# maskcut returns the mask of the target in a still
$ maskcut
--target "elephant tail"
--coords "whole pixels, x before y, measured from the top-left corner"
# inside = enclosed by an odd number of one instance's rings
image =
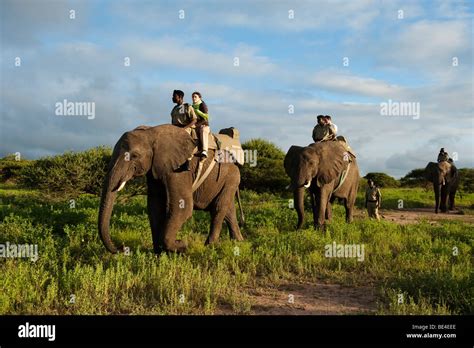
[[[239,208],[240,213],[239,220],[239,226],[241,227],[245,225],[245,218],[244,213],[242,207],[240,195],[240,190],[241,189],[237,188],[236,195]]]

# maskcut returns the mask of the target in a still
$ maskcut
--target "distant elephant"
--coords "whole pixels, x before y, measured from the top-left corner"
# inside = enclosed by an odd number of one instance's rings
[[[439,209],[443,212],[447,212],[447,200],[449,200],[449,210],[454,210],[455,206],[455,197],[459,182],[459,172],[453,163],[447,161],[443,161],[438,163],[433,162],[429,162],[425,169],[425,178],[432,183],[435,195],[435,212],[438,213]]]
[[[192,216],[193,209],[210,211],[211,216],[210,232],[205,244],[216,242],[221,231],[223,220],[227,223],[231,237],[237,240],[243,240],[237,221],[234,200],[236,194],[243,218],[238,191],[240,180],[240,172],[237,164],[229,162],[216,164],[200,187],[193,194],[192,187],[199,159],[193,156],[189,171],[183,169],[183,165],[195,150],[196,143],[185,129],[170,125],[161,125],[154,127],[141,126],[131,131],[124,133],[115,145],[103,186],[99,212],[99,234],[106,248],[115,254],[118,250],[110,238],[109,226],[111,215],[117,192],[121,190],[126,182],[136,177],[146,175],[147,181],[147,209],[151,228],[154,252],[169,251],[183,251],[187,248],[184,242],[176,239],[177,233],[185,221]],[[209,150],[207,159],[202,170],[204,173],[214,157],[214,150]]]
[[[338,141],[327,141],[311,144],[306,147],[292,146],[286,155],[284,161],[285,171],[291,179],[290,187],[293,191],[295,208],[298,216],[297,230],[302,227],[304,220],[304,188],[309,188],[315,228],[323,227],[326,219],[330,220],[332,216],[331,203],[337,198],[343,199],[346,212],[346,222],[351,222],[353,218],[353,211],[357,193],[360,175],[356,159],[348,153]],[[337,187],[342,175],[345,170],[347,174],[342,184]]]

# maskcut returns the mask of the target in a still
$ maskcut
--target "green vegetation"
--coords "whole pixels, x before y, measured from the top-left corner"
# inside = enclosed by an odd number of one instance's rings
[[[230,240],[224,227],[220,243],[211,247],[203,247],[209,225],[208,213],[195,211],[193,218],[186,223],[179,236],[189,243],[189,251],[183,255],[154,255],[146,212],[146,202],[143,196],[129,198],[127,204],[119,203],[115,206],[111,229],[113,240],[130,247],[130,255],[112,255],[106,252],[99,239],[97,230],[98,196],[81,194],[72,209],[69,199],[50,202],[38,191],[26,190],[3,184],[0,188],[0,243],[38,243],[39,258],[35,263],[28,259],[10,258],[0,259],[0,314],[107,314],[111,313],[156,314],[211,314],[223,307],[238,313],[250,313],[252,305],[248,292],[257,285],[275,285],[284,280],[297,282],[321,280],[354,286],[371,284],[377,289],[380,314],[465,314],[474,312],[474,287],[472,261],[474,241],[471,225],[462,222],[444,221],[435,226],[425,222],[404,226],[389,222],[378,222],[358,218],[351,226],[344,223],[342,206],[334,206],[334,219],[325,233],[313,230],[308,218],[303,231],[295,232],[296,214],[279,195],[243,191],[242,197],[247,219],[243,233],[247,241],[237,243]],[[366,258],[361,263],[355,259],[325,258],[324,245],[333,243],[364,244]],[[429,193],[422,190],[384,189],[384,202],[391,205],[400,196],[414,207],[431,205]],[[398,304],[398,294],[404,294],[404,304]]]
[[[253,139],[242,144],[243,150],[257,151],[257,165],[252,167],[248,164],[245,164],[241,169],[241,188],[255,191],[256,192],[267,192],[280,193],[285,191],[285,187],[290,183],[290,181],[284,170],[283,161],[285,156],[284,152],[271,142],[261,139]]]
[[[364,178],[368,180],[372,179],[378,187],[384,188],[389,187],[396,187],[400,186],[400,183],[394,178],[384,173],[379,173],[376,172],[372,173],[368,173]]]
[[[102,183],[111,155],[111,148],[99,147],[80,152],[67,152],[61,155],[46,157],[37,160],[31,165],[25,168],[20,175],[20,182],[27,187],[32,188],[37,188],[47,193],[54,193],[64,195],[76,195],[83,193],[99,194]]]
[[[153,254],[145,197],[135,195],[144,193],[144,178],[128,183],[125,192],[120,192],[111,223],[112,237],[118,245],[129,246],[130,254],[112,255],[106,252],[98,236],[97,220],[100,190],[112,149],[101,147],[78,153],[71,152],[34,161],[20,160],[8,155],[0,161],[0,243],[23,244],[38,244],[39,259],[35,262],[24,258],[0,258],[0,314],[212,314],[224,309],[237,313],[249,313],[252,309],[251,290],[258,286],[274,287],[283,282],[307,282],[322,281],[352,286],[369,285],[377,288],[378,314],[465,314],[474,312],[473,247],[472,225],[461,221],[441,220],[435,225],[425,220],[409,225],[400,225],[387,221],[378,222],[359,217],[350,225],[345,224],[343,206],[334,205],[334,219],[325,232],[313,231],[309,203],[306,201],[306,222],[302,231],[295,232],[296,212],[287,206],[291,193],[283,189],[289,182],[283,168],[284,152],[271,143],[257,138],[243,144],[244,149],[258,151],[257,167],[241,167],[243,204],[247,222],[242,231],[246,241],[238,243],[230,240],[225,226],[219,244],[209,247],[204,246],[209,227],[209,215],[204,212],[195,212],[178,235],[189,243],[189,250],[183,255],[164,254],[157,257]],[[366,177],[373,177],[382,188],[382,208],[387,209],[433,207],[434,195],[422,177],[423,169],[415,169],[399,181],[383,173],[370,173]],[[474,169],[460,169],[462,179],[456,204],[464,214],[474,214]],[[353,258],[326,258],[324,246],[332,243],[365,245],[365,258],[361,263]],[[361,210],[367,180],[361,178],[357,206]],[[399,303],[400,294],[405,301]]]

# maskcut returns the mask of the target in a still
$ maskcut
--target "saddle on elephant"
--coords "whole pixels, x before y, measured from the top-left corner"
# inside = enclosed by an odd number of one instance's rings
[[[232,163],[240,165],[244,165],[244,153],[240,141],[240,133],[236,128],[231,127],[229,128],[222,129],[216,134],[211,132],[208,138],[208,150],[215,150],[215,155],[209,160],[211,161],[204,173],[202,173],[203,165],[207,158],[208,157],[200,157],[196,176],[192,186],[192,192],[196,191],[198,187],[202,184],[209,175],[216,163],[222,164],[223,163]],[[199,143],[199,139],[196,132],[191,132],[191,135],[197,144]],[[198,156],[198,145],[197,145],[196,146],[193,152],[194,156]]]

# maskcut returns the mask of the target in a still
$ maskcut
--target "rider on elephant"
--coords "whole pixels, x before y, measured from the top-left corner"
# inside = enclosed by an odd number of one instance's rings
[[[187,131],[192,135],[192,130],[194,130],[196,126],[197,118],[193,108],[187,103],[184,103],[184,92],[180,90],[174,90],[173,93],[172,100],[176,105],[171,112],[172,124],[179,127],[183,128]]]
[[[438,163],[444,161],[449,161],[449,154],[443,149],[445,148],[441,148],[439,153],[438,156],[437,161]]]
[[[208,108],[205,102],[201,98],[200,92],[196,91],[192,94],[193,103],[192,106],[196,115],[198,119],[196,126],[197,132],[201,145],[201,151],[200,155],[203,157],[207,157],[208,145],[208,141],[210,132],[209,121]]]
[[[171,112],[172,124],[179,127],[184,128],[191,136],[195,135],[195,131],[197,119],[196,115],[193,108],[188,103],[184,103],[184,92],[180,90],[174,90],[173,93],[172,100],[176,105]],[[192,156],[183,164],[183,170],[190,170],[190,162],[193,156]]]
[[[325,141],[334,140],[336,135],[334,131],[334,127],[333,129],[330,124],[327,123],[326,118],[324,115],[318,115],[317,118],[317,125],[314,127],[312,135],[314,142],[321,142]]]
[[[337,134],[338,126],[332,123],[332,119],[331,116],[327,115],[325,117],[326,123],[331,129],[335,136]]]

